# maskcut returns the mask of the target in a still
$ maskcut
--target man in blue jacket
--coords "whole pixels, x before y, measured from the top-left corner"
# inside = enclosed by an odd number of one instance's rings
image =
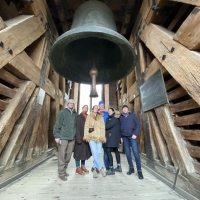
[[[120,121],[121,125],[120,124],[121,130],[121,135],[122,141],[124,145],[125,150],[127,159],[129,166],[129,170],[127,173],[127,175],[132,175],[130,174],[134,173],[134,168],[131,155],[130,147],[131,147],[135,158],[138,174],[138,178],[141,179],[143,179],[143,173],[142,175],[140,156],[139,154],[137,141],[136,139],[139,134],[140,130],[140,124],[135,114],[130,112],[127,105],[123,105],[122,108],[122,113],[120,117]]]

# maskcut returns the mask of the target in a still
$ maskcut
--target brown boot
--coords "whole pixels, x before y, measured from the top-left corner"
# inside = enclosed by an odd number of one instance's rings
[[[80,167],[77,167],[76,170],[76,174],[83,175],[85,174]]]
[[[85,166],[82,165],[81,168],[82,171],[86,173],[89,173],[89,170],[86,169]]]
[[[65,176],[59,176],[59,177],[62,181],[66,181],[67,179],[68,178],[64,175]]]

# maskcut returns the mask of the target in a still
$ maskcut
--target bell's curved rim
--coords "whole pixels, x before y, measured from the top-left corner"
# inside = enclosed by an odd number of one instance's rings
[[[56,72],[60,74],[59,70],[57,70],[55,66],[58,63],[54,63],[54,58],[51,56],[55,53],[53,52],[56,51],[56,54],[61,56],[66,46],[70,43],[78,39],[82,39],[91,37],[95,37],[111,41],[118,45],[125,56],[129,58],[131,67],[126,72],[126,73],[121,74],[120,78],[118,77],[114,77],[112,78],[114,79],[103,82],[105,84],[116,81],[126,76],[132,71],[135,66],[136,60],[136,56],[134,52],[133,48],[129,42],[125,37],[121,35],[117,32],[107,28],[99,26],[84,26],[76,28],[75,28],[68,31],[64,33],[56,40],[51,48],[49,55],[50,61],[53,68]],[[90,81],[83,82],[83,80],[81,83],[90,84]],[[76,79],[78,80],[72,80],[78,83],[80,83],[80,80]],[[64,77],[70,80],[71,80],[70,77],[68,77],[64,75]],[[97,81],[97,84],[101,84],[101,83]],[[65,45],[62,44],[64,43]],[[132,56],[129,55],[131,54]]]

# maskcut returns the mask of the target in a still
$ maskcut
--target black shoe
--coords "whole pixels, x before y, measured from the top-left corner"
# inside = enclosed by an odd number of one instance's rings
[[[132,175],[130,174],[134,173],[134,168],[129,168],[129,172],[128,170],[127,175]]]
[[[114,175],[115,173],[112,166],[111,168],[110,166],[110,169],[106,171],[106,175]]]
[[[117,165],[116,169],[115,167],[114,170],[116,172],[122,172],[122,170],[121,165]]]
[[[139,179],[143,179],[144,178],[142,172],[143,171],[138,171],[138,177]]]
[[[106,167],[106,171],[107,171],[111,168],[108,167]]]
[[[91,172],[93,172],[95,168],[92,167],[91,170]],[[99,173],[99,171],[100,170],[96,169],[97,173]]]

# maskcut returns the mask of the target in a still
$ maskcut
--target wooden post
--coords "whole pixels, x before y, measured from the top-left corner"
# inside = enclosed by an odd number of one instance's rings
[[[74,99],[75,103],[74,107],[77,112],[78,105],[79,91],[79,83],[74,83]]]
[[[108,110],[109,108],[109,84],[105,84],[104,87],[104,91],[105,105],[105,110]]]
[[[195,171],[192,160],[187,150],[179,130],[175,127],[168,105],[164,105],[155,109],[156,115],[163,135],[165,139],[166,140],[170,155],[174,164],[177,170],[179,168],[181,173],[187,177],[189,173],[194,173]]]

